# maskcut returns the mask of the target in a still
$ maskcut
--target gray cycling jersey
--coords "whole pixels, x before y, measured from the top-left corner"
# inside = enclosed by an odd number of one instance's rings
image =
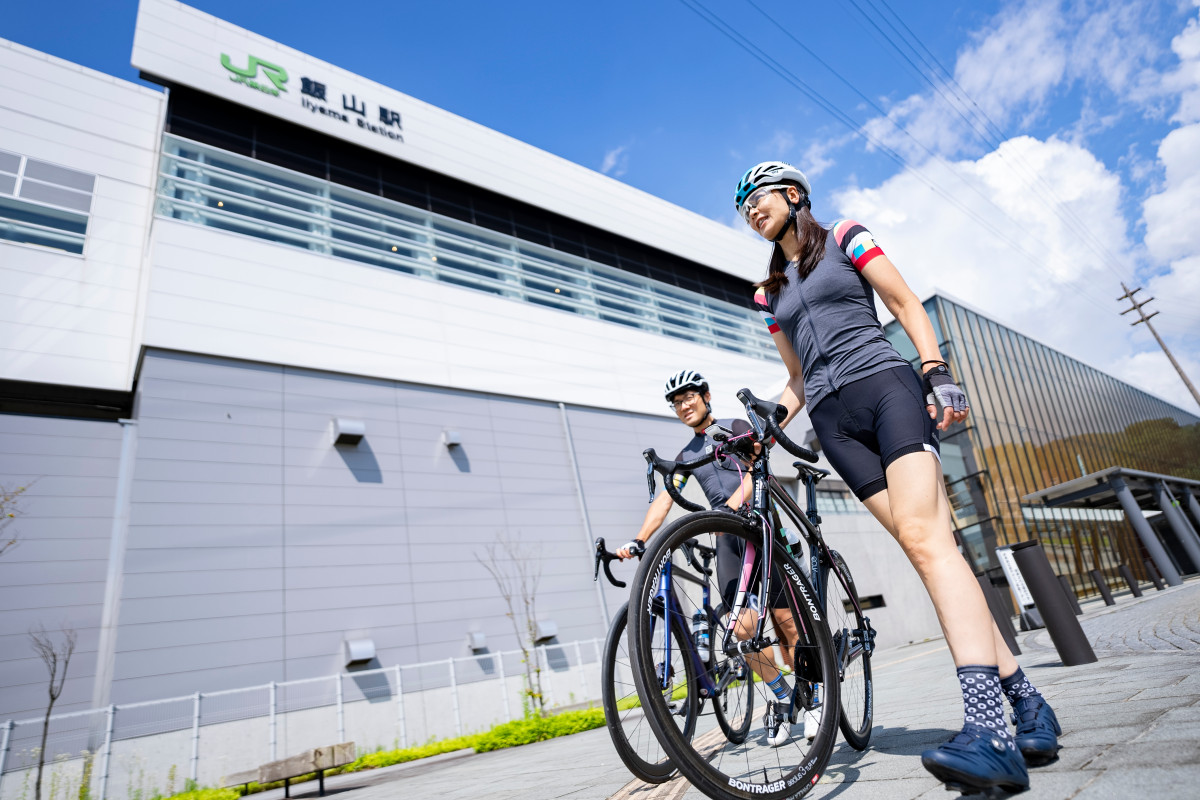
[[[741,465],[741,476],[734,458],[728,458],[701,467],[691,473],[699,482],[702,490],[711,507],[716,508],[722,505],[740,489],[741,481],[747,470],[746,465]],[[705,434],[698,434],[679,452],[676,461],[691,461],[709,454],[715,445],[713,439]],[[741,435],[751,430],[749,423],[745,420],[737,419],[721,419],[716,422],[723,427],[733,431],[735,435]],[[686,483],[687,477],[682,475],[678,477],[676,485],[680,488]]]
[[[801,362],[806,402],[811,409],[830,393],[851,382],[900,365],[909,365],[886,339],[875,310],[873,289],[860,272],[870,261],[883,254],[868,230],[854,220],[841,220],[828,233],[824,255],[807,277],[800,279],[795,261],[785,269],[788,281],[777,296],[760,289],[755,293],[755,303],[772,333],[782,331],[788,338]]]

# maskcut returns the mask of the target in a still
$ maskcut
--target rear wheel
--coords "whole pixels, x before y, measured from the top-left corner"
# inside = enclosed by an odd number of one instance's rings
[[[873,724],[873,690],[871,666],[872,632],[860,609],[856,589],[848,567],[839,553],[830,550],[833,566],[826,576],[826,604],[827,618],[839,664],[841,679],[839,726],[847,742],[858,751],[868,746]]]
[[[777,580],[782,580],[786,607],[766,616],[764,638],[787,640],[776,627],[777,615],[790,613],[797,631],[797,641],[787,644],[796,662],[796,671],[789,681],[800,704],[794,709],[784,706],[798,720],[808,710],[821,717],[811,743],[797,726],[774,747],[767,738],[766,719],[756,719],[748,713],[748,732],[736,742],[727,736],[723,725],[701,727],[691,739],[683,738],[671,723],[671,712],[659,698],[656,648],[661,637],[654,635],[655,595],[668,566],[680,608],[670,616],[688,619],[702,606],[698,584],[707,581],[715,588],[712,575],[706,578],[686,562],[684,545],[693,539],[714,550],[719,536],[738,537],[757,552],[762,542],[762,533],[731,513],[717,511],[689,514],[656,535],[635,576],[630,597],[629,626],[634,652],[634,675],[641,695],[646,701],[649,720],[672,761],[692,784],[710,797],[777,800],[798,797],[815,785],[827,764],[837,737],[838,679],[832,642],[818,610],[816,596],[800,568],[780,544],[773,544],[771,557],[777,568]],[[765,711],[778,701],[767,684],[748,675],[745,691],[758,695],[753,703]],[[746,657],[748,663],[779,662],[782,646],[757,646]],[[761,592],[760,565],[752,564],[750,590]],[[812,684],[821,685],[820,699],[813,700]],[[723,655],[723,642],[714,638],[712,644]]]
[[[621,607],[613,618],[605,644],[602,665],[602,700],[606,724],[618,756],[634,776],[647,783],[663,783],[675,773],[675,767],[661,746],[646,718],[645,710],[638,696],[628,649],[627,604]],[[673,717],[684,736],[690,736],[695,727],[699,701],[690,690],[681,697],[671,701],[675,710],[684,712]],[[683,642],[676,633],[677,651],[682,652]],[[682,669],[681,676],[690,677],[687,669]]]

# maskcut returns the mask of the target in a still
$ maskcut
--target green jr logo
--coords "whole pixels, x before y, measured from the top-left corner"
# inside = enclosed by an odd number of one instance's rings
[[[287,71],[279,66],[262,60],[255,56],[248,56],[248,66],[243,69],[232,64],[228,55],[221,53],[221,65],[231,73],[230,80],[236,82],[241,83],[270,95],[278,97],[280,93],[288,91],[284,85],[288,79]],[[261,68],[271,85],[260,83],[257,79]]]

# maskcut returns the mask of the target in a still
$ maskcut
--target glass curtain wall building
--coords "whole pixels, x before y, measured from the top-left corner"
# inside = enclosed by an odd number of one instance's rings
[[[965,424],[956,424],[941,436],[943,469],[958,536],[975,569],[999,576],[995,547],[1039,538],[1057,574],[1066,575],[1079,593],[1094,592],[1086,573],[1096,568],[1115,581],[1119,564],[1127,564],[1138,577],[1145,579],[1141,546],[1122,512],[1102,509],[1058,509],[1021,503],[1022,496],[1112,466],[1200,479],[1200,418],[937,294],[924,302],[952,371],[971,400],[971,413]],[[885,326],[889,341],[916,366],[918,355],[897,321]]]

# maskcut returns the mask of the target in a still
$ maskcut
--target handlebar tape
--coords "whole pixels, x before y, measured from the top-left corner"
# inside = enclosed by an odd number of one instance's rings
[[[689,511],[704,511],[704,507],[688,500],[680,493],[674,483],[673,476],[678,471],[689,472],[694,469],[712,462],[716,459],[715,453],[690,462],[679,462],[661,459],[651,447],[642,453],[648,464],[647,476],[652,496],[655,488],[653,475],[655,471],[662,473],[664,480],[664,487],[674,502]]]
[[[783,431],[779,424],[787,417],[787,409],[783,405],[759,399],[747,388],[743,388],[737,394],[738,399],[763,422],[767,432],[789,453],[803,460],[813,463],[818,462],[818,456],[812,451],[795,443]]]

